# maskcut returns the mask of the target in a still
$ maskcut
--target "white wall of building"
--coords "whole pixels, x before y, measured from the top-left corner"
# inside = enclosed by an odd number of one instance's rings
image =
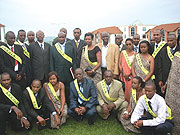
[[[5,27],[0,27],[1,31],[0,29],[1,35],[0,33],[1,37],[1,41],[4,42],[5,40]]]

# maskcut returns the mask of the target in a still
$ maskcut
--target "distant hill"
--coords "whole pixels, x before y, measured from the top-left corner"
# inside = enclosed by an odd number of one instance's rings
[[[53,39],[57,37],[54,36],[48,36],[44,38],[44,41],[52,45],[52,41],[55,40]]]

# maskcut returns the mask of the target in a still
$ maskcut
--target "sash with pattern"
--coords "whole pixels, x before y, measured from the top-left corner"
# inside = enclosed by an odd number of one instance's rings
[[[101,86],[105,95],[107,99],[113,102],[117,100],[119,98],[111,98],[108,93],[108,91],[106,85],[105,80],[102,80],[101,82]]]
[[[167,52],[168,56],[172,63],[173,60],[173,56],[174,57],[170,50],[170,48],[171,47],[167,46]]]
[[[1,87],[2,91],[8,99],[10,99],[18,108],[19,101],[6,89],[0,84],[0,89]]]
[[[78,84],[77,79],[75,79],[74,82],[75,87],[78,93],[78,94],[83,101],[89,101],[91,97],[90,96],[87,100],[82,93],[80,91]]]
[[[148,102],[147,96],[145,95],[144,94],[145,103],[147,107],[148,111],[152,116],[156,118],[157,117],[158,117],[152,110],[149,105]],[[165,118],[171,120],[173,117],[171,117],[171,111],[171,110],[166,104],[168,111],[168,112],[170,115],[169,117],[167,117]]]
[[[137,54],[136,56],[137,62],[143,72],[147,75],[149,72],[143,65],[140,57],[140,54]],[[152,74],[151,79],[155,79],[155,76],[153,75]]]
[[[128,56],[127,52],[124,50],[122,52],[124,55],[126,61],[130,69],[131,69],[131,63]]]
[[[22,46],[25,56],[29,58],[30,60],[30,53],[23,47],[25,46],[23,46],[18,42],[17,41],[13,44],[16,44]]]
[[[86,60],[92,65],[95,66],[99,63],[95,62],[91,62],[89,59],[88,52],[88,45],[86,45],[85,48],[85,56]]]
[[[176,56],[179,58],[180,58],[180,53],[178,52],[177,52],[173,55]]]
[[[161,49],[162,47],[163,49],[163,47],[166,43],[164,40],[156,49],[153,53],[152,55],[154,59],[158,53]]]
[[[48,85],[52,93],[56,100],[60,101],[59,98],[58,98],[53,86],[52,85],[49,81]]]
[[[1,49],[3,50],[9,55],[16,60],[21,64],[22,64],[22,60],[18,55],[13,52],[8,48],[2,45],[3,46],[0,46]]]
[[[36,100],[36,99],[33,92],[30,88],[31,87],[28,87],[26,88],[29,94],[34,108],[37,109],[41,109],[41,105],[39,108]]]
[[[56,43],[55,46],[60,55],[65,59],[71,63],[72,63],[72,58],[65,54],[61,49],[58,43]]]
[[[137,104],[136,95],[136,89],[132,89],[132,97],[136,104]]]

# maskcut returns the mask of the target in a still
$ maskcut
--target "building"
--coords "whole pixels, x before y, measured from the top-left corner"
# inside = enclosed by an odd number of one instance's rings
[[[177,37],[180,33],[180,23],[171,23],[169,24],[162,24],[155,27],[147,31],[146,34],[148,38],[148,40],[152,40],[151,39],[153,35],[153,31],[156,29],[162,30],[161,31],[163,35],[162,40],[167,42],[167,35],[173,33],[171,34],[175,34]]]
[[[132,37],[136,34],[139,34],[140,35],[140,39],[143,40],[143,39],[147,39],[146,34],[146,32],[150,29],[151,29],[157,25],[147,25],[141,24],[143,23],[138,20],[137,20],[135,21],[131,24],[130,25],[120,26],[119,28],[123,33],[123,37],[124,39],[129,38],[134,38]]]
[[[5,40],[5,25],[1,24],[0,25],[0,41],[4,42]]]
[[[94,44],[102,43],[102,37],[101,39],[102,33],[103,32],[107,32],[111,35],[110,36],[109,42],[111,43],[115,43],[115,35],[118,34],[123,34],[123,33],[118,27],[114,26],[110,27],[107,27],[98,29],[91,32],[92,33],[94,34]]]

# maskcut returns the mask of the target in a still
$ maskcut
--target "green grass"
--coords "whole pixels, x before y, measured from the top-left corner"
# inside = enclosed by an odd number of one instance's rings
[[[83,121],[79,122],[76,121],[72,118],[71,117],[67,119],[67,122],[63,125],[62,125],[60,129],[46,129],[39,131],[38,132],[37,126],[34,126],[32,130],[26,133],[18,133],[18,134],[8,129],[7,134],[8,135],[53,135],[51,134],[56,135],[136,135],[133,133],[129,133],[124,130],[122,126],[117,120],[114,115],[110,116],[108,120],[102,120],[98,114],[95,118],[95,122],[94,125],[90,126],[88,125],[88,121],[86,117]]]

